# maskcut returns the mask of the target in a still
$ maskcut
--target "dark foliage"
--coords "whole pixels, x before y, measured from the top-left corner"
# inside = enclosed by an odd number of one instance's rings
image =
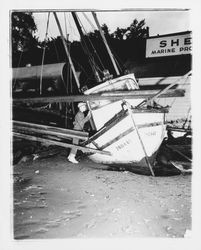
[[[46,41],[41,42],[33,35],[37,29],[31,12],[12,12],[12,63],[13,67],[22,67],[29,63],[32,65],[40,65],[42,62],[42,56],[44,48],[45,50],[45,56],[44,63],[47,64],[68,61],[60,36],[56,38],[51,38]],[[144,48],[142,41],[138,42],[139,47],[135,50],[136,38],[141,39],[148,34],[146,33],[147,29],[144,27],[145,21],[143,20],[139,22],[135,19],[131,25],[125,29],[118,28],[114,33],[111,34],[106,24],[102,24],[102,29],[105,35],[107,41],[120,66],[123,67],[126,58],[133,55],[137,59],[142,56]],[[110,70],[112,74],[115,74],[112,64],[108,58],[108,54],[99,32],[100,31],[96,30],[84,35],[85,42],[90,52],[91,63],[95,63],[99,72],[106,68]],[[76,69],[84,71],[85,78],[91,79],[92,70],[89,63],[90,61],[88,56],[86,56],[86,48],[84,48],[84,42],[82,41],[75,41],[68,44],[71,51],[72,58],[75,64]],[[132,40],[132,42],[128,42]]]
[[[34,35],[37,29],[34,19],[31,12],[12,12],[11,15],[11,24],[12,30],[11,28],[12,42],[12,50],[13,66],[19,65],[19,59],[22,59],[22,53],[26,53],[31,51],[32,55],[35,55],[35,51],[37,47],[38,43],[38,40]]]

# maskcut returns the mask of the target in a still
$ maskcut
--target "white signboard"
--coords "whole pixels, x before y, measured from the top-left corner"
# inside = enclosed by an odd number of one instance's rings
[[[192,50],[192,40],[191,33],[187,33],[187,34],[172,36],[153,38],[148,38],[146,42],[146,56],[147,58],[152,57],[158,57],[171,56],[185,54],[190,54]]]

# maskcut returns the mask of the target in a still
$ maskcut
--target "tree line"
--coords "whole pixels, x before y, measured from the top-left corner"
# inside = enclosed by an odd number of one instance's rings
[[[63,62],[68,61],[62,42],[61,37],[59,36],[55,38],[52,37],[47,39],[47,41],[40,41],[36,35],[37,27],[34,20],[33,14],[30,12],[12,12],[11,16],[12,40],[12,67],[23,67],[28,64],[35,65],[40,65],[42,62],[42,55],[45,48],[45,53],[44,64]],[[122,68],[125,62],[128,58],[136,61],[143,60],[145,51],[145,40],[149,35],[149,28],[145,26],[145,20],[139,21],[135,18],[128,28],[117,28],[112,34],[107,25],[103,23],[102,28],[109,45],[118,62]],[[99,66],[100,69],[107,68],[112,69],[106,50],[98,30],[96,30],[84,35],[85,42],[95,61]],[[70,49],[72,58],[77,69],[81,69],[86,71],[90,70],[86,67],[88,60],[83,50],[84,42],[82,38],[80,41],[74,41],[72,42],[66,41]]]

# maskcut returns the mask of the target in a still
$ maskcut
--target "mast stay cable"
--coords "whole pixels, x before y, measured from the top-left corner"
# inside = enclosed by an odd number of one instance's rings
[[[80,24],[81,23],[79,19],[78,18],[77,14],[74,12],[72,12],[72,15],[77,28],[81,38],[81,46],[82,46],[84,51],[87,56],[88,56],[91,68],[98,83],[99,81],[100,83],[100,77],[97,70],[97,65],[96,65],[93,57],[90,52],[86,43],[86,40]]]
[[[92,11],[92,14],[98,28],[101,36],[105,45],[110,58],[112,62],[114,68],[117,75],[118,77],[120,74],[119,70],[114,59],[114,57],[109,47],[106,39],[104,34],[98,21],[96,13]]]
[[[121,60],[117,55],[115,51],[111,48],[110,48],[111,50],[116,63],[116,65],[117,63],[119,67],[122,71],[123,64]],[[88,22],[91,26],[93,30],[96,30],[96,28],[86,14],[87,13],[82,12],[83,15]],[[101,61],[98,54],[97,53],[94,47],[94,51],[96,55],[100,61],[101,63]],[[88,38],[90,42],[90,38],[88,36]],[[92,44],[91,44],[92,46],[94,45]],[[104,65],[103,67],[105,68]],[[117,59],[118,57],[118,61]]]

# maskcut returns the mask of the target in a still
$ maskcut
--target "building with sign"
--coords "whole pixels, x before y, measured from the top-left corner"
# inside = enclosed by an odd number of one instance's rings
[[[171,56],[186,55],[191,54],[192,50],[192,41],[191,32],[184,32],[184,33],[168,35],[161,36],[151,37],[146,40],[146,58],[160,57]]]

